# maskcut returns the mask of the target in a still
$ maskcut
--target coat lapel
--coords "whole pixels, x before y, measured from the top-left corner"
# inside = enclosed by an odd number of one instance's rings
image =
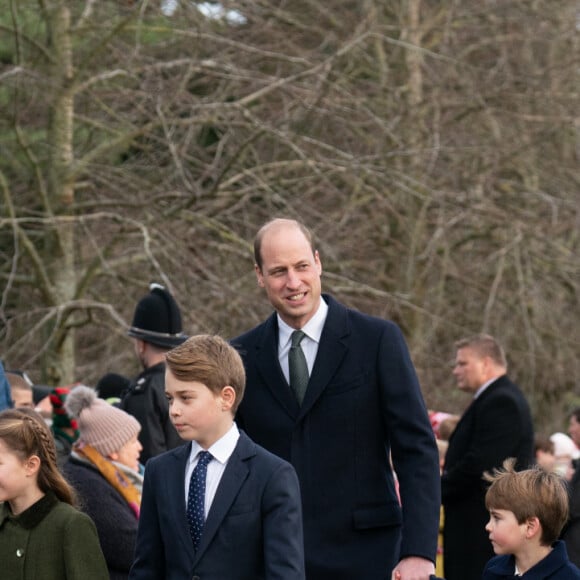
[[[313,406],[335,374],[348,350],[348,339],[350,332],[348,321],[348,312],[346,308],[337,302],[331,296],[323,295],[328,304],[329,308],[321,337],[315,362],[300,413],[300,418],[304,416]]]
[[[168,492],[165,497],[171,498],[171,503],[166,507],[172,511],[174,515],[170,518],[175,524],[177,534],[185,552],[193,560],[195,556],[186,513],[187,508],[185,500],[185,475],[187,464],[191,451],[191,442],[176,449],[172,454],[175,464],[172,472],[167,473],[164,479]]]
[[[240,438],[228,462],[217,489],[216,494],[211,505],[197,552],[195,557],[198,561],[212,541],[222,522],[238,495],[240,489],[248,477],[249,469],[246,460],[255,454],[255,446],[244,433],[240,433]]]
[[[296,418],[299,412],[299,405],[285,378],[279,363],[278,354],[278,326],[275,312],[264,324],[264,329],[261,339],[256,345],[256,353],[255,358],[257,369],[261,376],[264,383],[281,405],[291,417]]]

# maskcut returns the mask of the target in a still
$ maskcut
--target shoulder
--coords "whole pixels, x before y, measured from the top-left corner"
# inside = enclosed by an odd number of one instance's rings
[[[263,335],[267,331],[271,329],[277,329],[276,314],[272,313],[266,320],[254,327],[232,339],[231,338],[230,344],[239,350],[241,350],[258,341]]]
[[[272,453],[263,447],[256,443],[241,430],[239,439],[236,446],[236,450],[242,460],[251,459],[253,467],[259,467],[266,471],[274,471],[283,468],[289,468],[293,471],[294,469],[289,462]]]
[[[146,464],[145,475],[162,470],[171,469],[182,464],[189,456],[191,448],[191,442],[184,442],[183,444],[177,447],[161,453],[149,459]]]
[[[102,474],[93,466],[72,456],[71,455],[63,465],[62,471],[70,482],[75,486],[86,482],[88,484],[92,486],[99,486],[107,483]]]
[[[324,331],[338,336],[351,335],[359,335],[365,339],[365,343],[372,342],[380,343],[383,341],[398,343],[403,341],[403,336],[401,331],[397,324],[392,321],[365,313],[351,307],[347,307],[329,295],[325,294],[323,296],[329,307]]]
[[[482,580],[491,580],[495,578],[502,578],[506,576],[513,577],[515,569],[512,556],[508,555],[500,555],[492,558],[488,561],[483,571]]]
[[[486,402],[496,404],[499,399],[509,403],[510,401],[518,405],[527,405],[526,399],[523,393],[518,386],[509,379],[507,375],[503,375],[491,384],[482,395],[481,398],[482,403]]]
[[[60,524],[60,526],[72,531],[84,529],[94,529],[94,524],[92,520],[89,516],[73,506],[64,502],[59,501],[53,508],[47,518],[47,523],[50,523],[51,527]]]

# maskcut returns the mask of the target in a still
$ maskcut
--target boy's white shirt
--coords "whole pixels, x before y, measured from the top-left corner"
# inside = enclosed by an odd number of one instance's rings
[[[204,511],[206,519],[218,487],[228,462],[237,444],[240,434],[235,422],[233,422],[229,430],[208,449],[213,458],[209,463],[207,468]],[[190,456],[188,460],[185,476],[185,503],[187,507],[190,480],[194,469],[197,464],[199,452],[204,450],[196,441],[192,441],[192,446]]]

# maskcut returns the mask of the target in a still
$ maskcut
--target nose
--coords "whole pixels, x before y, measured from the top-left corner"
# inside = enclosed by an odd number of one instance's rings
[[[486,525],[485,528],[486,531],[489,532],[491,531],[491,518]]]
[[[292,269],[289,269],[287,273],[286,285],[291,288],[297,288],[300,284],[300,279],[296,272]]]

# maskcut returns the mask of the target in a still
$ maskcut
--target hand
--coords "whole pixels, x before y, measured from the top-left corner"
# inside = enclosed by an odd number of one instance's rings
[[[435,573],[435,568],[433,563],[429,560],[419,557],[408,557],[401,560],[394,569],[390,580],[429,580],[429,577]]]

